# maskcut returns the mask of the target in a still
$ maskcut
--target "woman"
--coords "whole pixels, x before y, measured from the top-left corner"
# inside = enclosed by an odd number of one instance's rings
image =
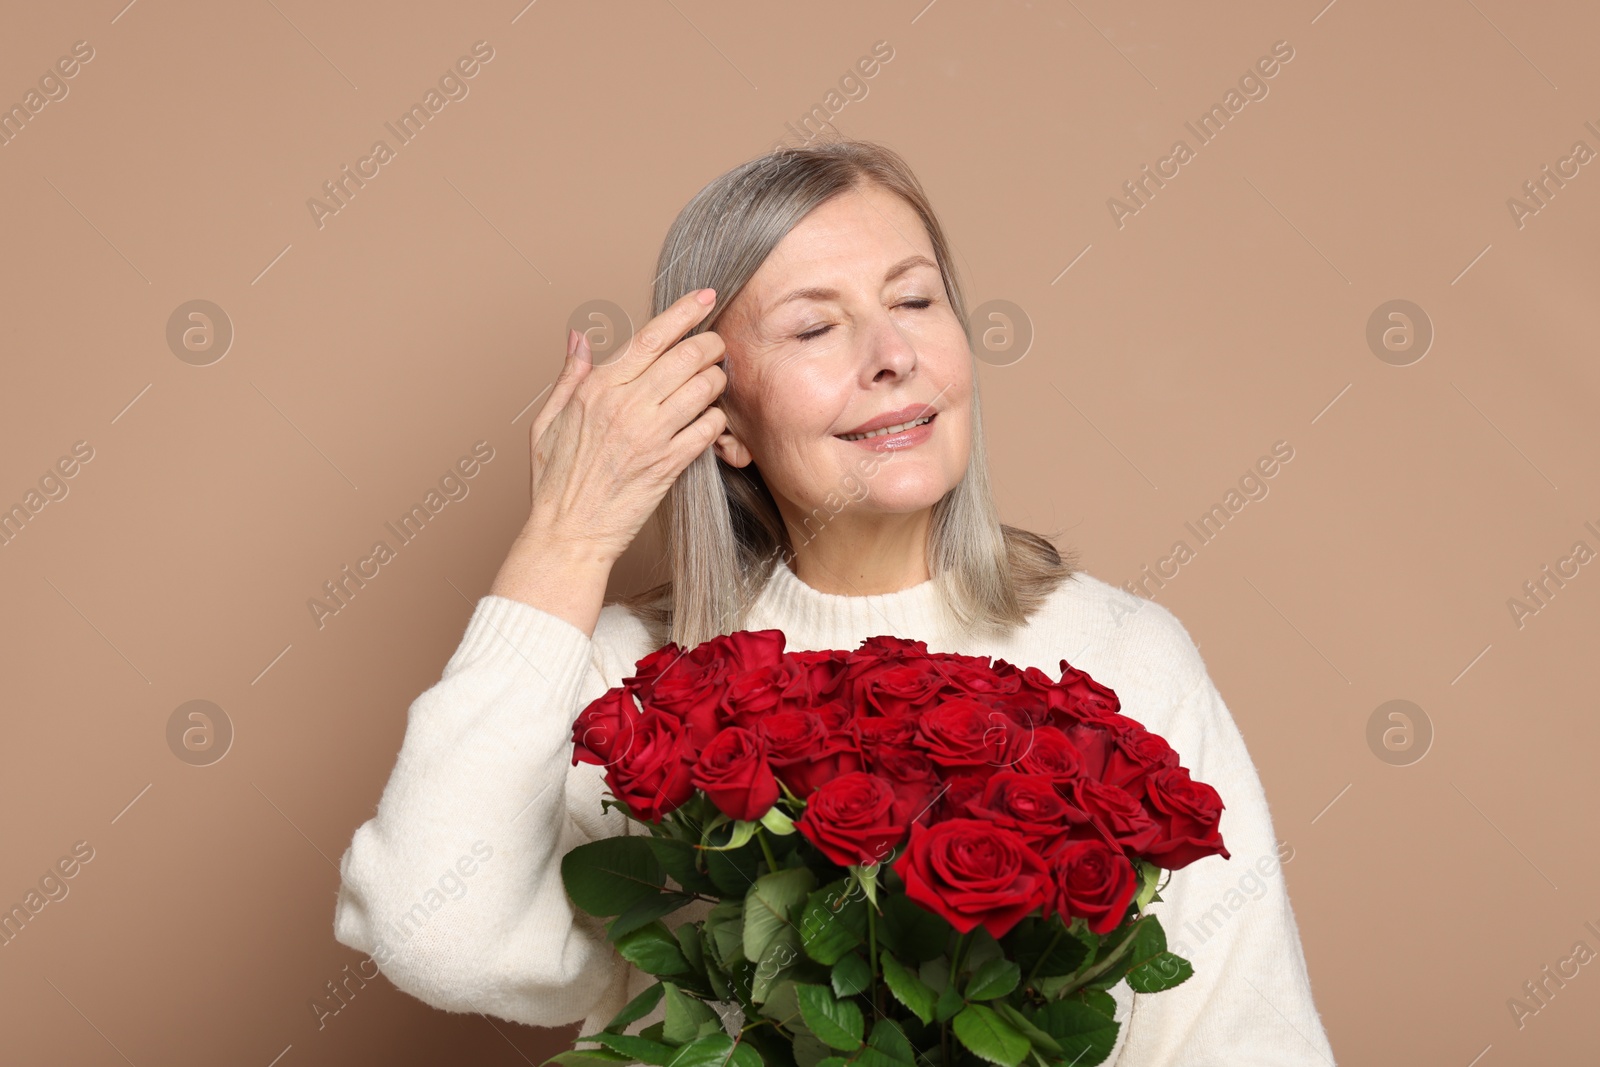
[[[1233,859],[1210,858],[1175,872],[1155,912],[1196,973],[1177,989],[1140,997],[1119,986],[1117,1064],[1323,1064],[1333,1060],[1312,1000],[1294,917],[1276,867],[1279,854],[1261,784],[1235,726],[1187,632],[1170,612],[1074,569],[1043,537],[1000,524],[989,492],[975,373],[952,256],[920,186],[899,155],[873,144],[852,142],[778,151],[740,166],[705,187],[682,211],[662,246],[651,319],[612,361],[595,366],[583,336],[570,335],[566,364],[533,424],[531,514],[438,682],[412,704],[403,746],[374,818],[359,828],[344,858],[334,932],[341,942],[367,952],[395,985],[436,1006],[551,1026],[580,1021],[592,1033],[652,980],[617,957],[597,921],[572,910],[559,874],[561,856],[583,841],[630,832],[627,819],[603,805],[602,767],[572,763],[571,727],[578,710],[629,675],[638,659],[671,639],[686,647],[737,629],[781,628],[789,650],[854,647],[876,633],[926,640],[930,650],[993,656],[1058,674],[1063,657],[1119,693],[1123,711],[1164,736],[1227,803],[1221,826]],[[670,580],[624,603],[602,605],[609,572],[653,512],[661,515]],[[673,926],[705,915],[699,901],[667,920]]]

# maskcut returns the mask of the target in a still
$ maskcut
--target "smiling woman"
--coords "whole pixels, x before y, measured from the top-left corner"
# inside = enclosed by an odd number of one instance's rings
[[[438,1007],[596,1033],[636,996],[628,1033],[659,1032],[664,1007],[647,1010],[653,978],[621,955],[598,920],[575,908],[562,881],[562,859],[580,844],[639,831],[606,797],[605,766],[575,759],[573,731],[578,712],[637,679],[646,657],[742,630],[780,632],[784,650],[854,649],[879,634],[924,643],[931,654],[999,658],[1019,670],[1083,671],[1107,688],[1124,713],[1184,753],[1187,769],[1227,800],[1219,828],[1233,854],[1259,856],[1277,847],[1266,799],[1242,737],[1185,628],[1160,604],[1115,616],[1129,594],[1082,571],[1047,538],[1000,522],[989,488],[976,367],[952,257],[938,220],[905,160],[881,145],[847,142],[772,152],[717,177],[684,206],[661,245],[651,318],[616,357],[595,366],[582,335],[570,331],[566,362],[531,427],[530,515],[437,683],[411,704],[402,749],[374,817],[359,828],[342,860],[335,937],[369,954],[427,876],[459,855],[461,841],[484,840],[497,855],[466,897],[441,912],[379,964],[394,985]],[[1252,903],[1249,921],[1223,925],[1195,953],[1192,978],[1151,998],[1120,984],[1082,1002],[1105,1041],[1079,1064],[1332,1064],[1282,880]],[[1152,906],[1167,929],[1185,929],[1231,889],[1235,873],[1221,860],[1176,869]],[[619,603],[604,602],[612,568],[653,514],[662,526],[667,580]],[[656,923],[686,946],[709,901],[699,896]],[[717,685],[781,689],[719,660]],[[814,681],[797,677],[781,693],[806,707]],[[673,725],[654,718],[636,742],[653,746]],[[754,727],[758,750],[777,728],[761,719]],[[684,769],[663,759],[664,777]]]

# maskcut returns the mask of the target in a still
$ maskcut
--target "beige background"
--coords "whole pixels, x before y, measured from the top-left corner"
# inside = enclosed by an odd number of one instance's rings
[[[1600,964],[1587,965],[1519,1028],[1506,1002],[1600,927],[1593,792],[1600,564],[1589,562],[1519,627],[1507,602],[1582,541],[1600,551],[1595,348],[1600,161],[1587,164],[1519,227],[1506,201],[1600,128],[1594,11],[1575,2],[1251,3],[1218,6],[967,2],[718,6],[710,3],[216,4],[11,4],[0,39],[0,102],[18,102],[81,39],[95,54],[0,152],[4,204],[0,507],[20,503],[80,440],[94,455],[0,552],[6,671],[0,903],[18,902],[80,840],[94,855],[0,955],[0,1026],[15,1062],[174,1064],[537,1063],[571,1034],[431,1009],[377,978],[320,1028],[309,1002],[362,957],[332,940],[337,858],[376,803],[401,741],[408,703],[436,679],[526,508],[528,405],[557,373],[568,316],[592,299],[643,312],[658,244],[676,210],[707,180],[784,138],[880,40],[894,52],[833,124],[902,150],[925,183],[958,249],[970,303],[1010,300],[1034,331],[1026,356],[980,375],[1004,519],[1036,530],[1064,526],[1092,574],[1121,584],[1186,540],[1197,552],[1157,594],[1191,630],[1253,751],[1270,796],[1318,1003],[1341,1064],[1575,1063],[1592,1059]],[[495,453],[468,488],[320,630],[306,604],[482,439]],[[494,52],[455,100],[319,229],[306,205],[480,39]],[[168,747],[168,721],[189,700],[216,703],[236,732],[224,759],[196,767]],[[168,347],[168,319],[199,298],[220,306],[235,334],[222,359],[197,367]],[[1209,545],[1185,530],[1281,439],[1294,455]],[[1185,130],[1281,40],[1294,54],[1209,145]],[[1367,343],[1368,318],[1397,298],[1420,306],[1436,336],[1383,361]],[[1181,137],[1196,155],[1119,229],[1106,202]],[[1366,733],[1376,708],[1395,698],[1416,703],[1434,735],[1388,756]],[[657,559],[640,543],[612,585],[636,587]]]

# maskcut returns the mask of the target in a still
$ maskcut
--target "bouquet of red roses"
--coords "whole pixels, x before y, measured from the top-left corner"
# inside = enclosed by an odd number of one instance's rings
[[[581,1047],[553,1058],[569,1067],[637,1062],[665,1067],[790,1067],[1017,1066],[1030,1056],[1044,1067],[1097,1064],[1109,1055],[1118,1031],[1110,988],[1122,981],[1146,994],[1175,986],[1193,974],[1188,962],[1168,951],[1159,921],[1144,909],[1159,896],[1161,873],[1227,851],[1217,830],[1223,803],[1212,787],[1192,779],[1166,741],[1120,713],[1116,694],[1062,660],[1060,679],[997,659],[928,651],[924,641],[871,637],[854,651],[785,652],[781,630],[738,631],[686,650],[672,643],[638,661],[635,673],[584,708],[573,726],[574,760],[603,765],[610,793],[639,831],[577,847],[562,859],[563,882],[576,907],[601,918],[621,957],[658,979]],[[693,900],[712,904],[703,919],[669,928],[663,919]],[[662,1020],[631,1035],[625,1029],[664,1003]]]

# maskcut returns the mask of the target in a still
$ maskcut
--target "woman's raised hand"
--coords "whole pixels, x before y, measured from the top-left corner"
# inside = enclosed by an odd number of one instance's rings
[[[580,554],[585,560],[614,563],[631,543],[678,476],[727,426],[722,408],[710,406],[726,387],[727,376],[719,364],[726,348],[721,337],[709,331],[679,340],[709,313],[717,296],[711,289],[688,293],[638,330],[615,359],[595,367],[585,334],[569,333],[567,360],[529,431],[532,465],[530,514],[524,537],[533,543]]]

